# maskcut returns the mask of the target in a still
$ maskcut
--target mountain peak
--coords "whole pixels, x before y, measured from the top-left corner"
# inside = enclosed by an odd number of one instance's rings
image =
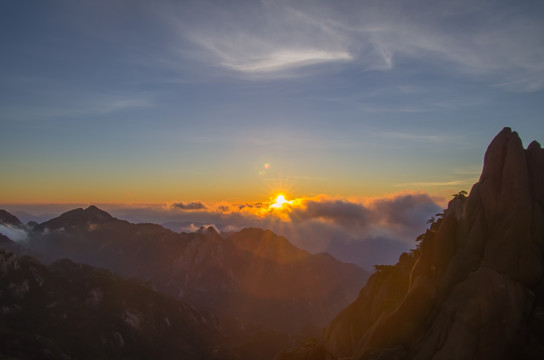
[[[503,207],[509,207],[513,204],[517,205],[530,203],[530,198],[535,196],[541,199],[544,194],[544,152],[539,142],[533,140],[525,150],[518,133],[506,127],[491,141],[485,153],[483,170],[478,184],[476,184],[484,194],[485,198],[489,201],[487,207],[497,207],[502,211]]]
[[[38,230],[42,230],[46,228],[51,229],[71,229],[81,227],[85,227],[91,224],[98,224],[118,220],[106,212],[93,205],[91,205],[85,209],[79,208],[63,213],[58,217],[43,223],[38,228]]]
[[[512,358],[531,359],[541,358],[544,351],[544,319],[541,315],[544,311],[544,151],[537,142],[533,142],[525,150],[518,134],[509,128],[504,128],[491,142],[484,156],[484,164],[480,181],[473,186],[469,196],[456,196],[444,213],[423,236],[417,248],[402,255],[396,265],[377,269],[360,293],[359,298],[339,314],[326,330],[324,341],[326,350],[338,357],[374,359],[499,359]]]
[[[205,231],[206,231],[206,234],[213,235],[219,235],[219,234],[215,228],[214,226],[208,226]]]
[[[527,150],[531,152],[532,151],[537,151],[541,149],[541,147],[540,143],[535,140],[531,142],[528,147]]]
[[[233,234],[229,237],[234,245],[259,257],[280,262],[290,262],[300,260],[308,257],[310,253],[298,248],[289,242],[285,237],[278,235],[271,231],[257,228],[245,228],[238,232]]]
[[[534,224],[538,211],[542,212],[542,202],[544,191],[544,152],[535,141],[526,151],[517,133],[505,128],[495,137],[489,146],[484,158],[484,167],[479,183],[475,184],[470,194],[469,213],[480,213],[485,219],[485,225],[489,234],[493,236],[485,243],[483,260],[500,272],[507,274],[517,281],[527,285],[536,282],[542,275],[542,266],[541,251],[538,244],[542,241],[535,236],[534,226],[539,227],[538,223]]]
[[[105,220],[109,220],[113,218],[110,214],[100,209],[94,205],[91,205],[84,210],[84,214],[88,217],[94,220],[100,220],[98,221]]]
[[[15,216],[5,210],[1,209],[0,210],[0,224],[4,225],[9,226],[23,227],[23,225],[19,219]]]
[[[491,182],[494,192],[500,192],[503,185],[504,175],[513,175],[526,172],[526,164],[524,160],[524,151],[521,139],[517,133],[506,126],[502,131],[497,134],[488,147],[485,153],[483,170],[480,179],[480,183]]]

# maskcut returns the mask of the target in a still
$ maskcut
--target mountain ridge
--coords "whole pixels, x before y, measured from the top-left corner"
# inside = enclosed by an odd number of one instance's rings
[[[3,209],[0,209],[0,224],[7,226],[23,227],[24,226],[22,222],[15,216]]]
[[[192,233],[176,233],[155,224],[134,224],[116,218],[94,206],[67,211],[55,218],[29,228],[29,239],[25,244],[46,263],[65,258],[109,270],[126,278],[138,278],[150,283],[157,290],[180,299],[202,310],[209,311],[223,317],[239,317],[245,321],[258,322],[274,329],[293,331],[298,327],[312,324],[322,326],[332,319],[334,313],[354,299],[368,275],[362,268],[321,255],[313,255],[292,245],[286,238],[279,236],[268,230],[248,228],[222,236],[213,227]]]
[[[96,224],[100,224],[117,221],[117,222],[124,221],[113,217],[108,213],[100,209],[94,205],[92,205],[84,209],[80,208],[74,209],[63,213],[59,216],[36,226],[35,231],[44,231],[46,228],[50,230],[67,229],[73,229],[85,225]]]

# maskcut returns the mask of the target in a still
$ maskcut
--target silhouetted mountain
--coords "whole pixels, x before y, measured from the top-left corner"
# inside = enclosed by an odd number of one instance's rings
[[[324,335],[323,342],[307,343],[292,351],[285,352],[281,359],[418,359],[544,359],[544,152],[535,141],[525,151],[517,134],[506,127],[493,140],[485,155],[483,172],[478,183],[474,185],[468,197],[463,193],[457,194],[447,208],[421,237],[418,248],[401,256],[395,266],[379,266],[360,293],[358,299],[346,308],[331,322]]]
[[[238,232],[230,233],[229,238],[237,247],[250,253],[257,257],[283,263],[287,263],[301,260],[308,257],[309,253],[294,246],[284,237],[278,236],[269,230],[264,231],[257,228],[247,228]]]
[[[213,227],[193,233],[175,233],[158,225],[148,224],[133,224],[115,218],[93,206],[86,209],[77,209],[34,227],[29,245],[46,262],[67,258],[94,266],[108,269],[126,278],[138,278],[150,282],[155,289],[178,298],[200,309],[210,311],[223,317],[235,317],[247,322],[255,322],[279,330],[293,330],[309,324],[324,326],[342,308],[355,298],[359,289],[369,275],[355,265],[343,263],[326,254],[312,255],[295,247],[284,238],[260,229],[246,229],[223,238]]]
[[[227,340],[221,333],[220,325],[212,318],[179,301],[156,292],[139,284],[119,278],[108,271],[74,263],[69,260],[59,260],[48,268],[30,257],[19,257],[0,249],[0,302],[2,306],[0,333],[0,357],[23,359],[96,359],[100,358],[135,359],[234,359]]]
[[[101,210],[95,206],[91,206],[86,209],[79,208],[67,212],[58,217],[39,225],[36,229],[38,231],[42,231],[47,228],[49,230],[57,230],[61,229],[66,230],[75,230],[106,223],[116,221],[116,219],[106,212]]]
[[[342,263],[327,254],[312,255],[295,247],[284,238],[271,232],[252,228],[231,234],[226,240],[229,247],[228,256],[229,269],[236,280],[239,293],[230,295],[230,305],[237,313],[246,314],[248,319],[254,319],[277,328],[292,329],[306,324],[323,325],[332,319],[330,310],[334,309],[335,313],[356,296],[360,284],[366,280],[366,272],[354,265]]]
[[[18,227],[21,228],[24,226],[17,217],[6,211],[7,210],[0,209],[0,223],[1,225]]]

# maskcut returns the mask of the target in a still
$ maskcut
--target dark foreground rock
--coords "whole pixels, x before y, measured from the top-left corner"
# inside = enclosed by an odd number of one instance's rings
[[[479,181],[473,187],[468,197],[463,193],[457,194],[447,208],[421,237],[418,248],[402,255],[395,266],[379,266],[360,293],[358,299],[342,311],[326,329],[323,340],[307,351],[300,347],[283,355],[283,359],[419,359],[544,359],[544,151],[537,142],[533,142],[525,150],[517,133],[505,128],[494,138],[485,155],[483,171]],[[320,345],[324,350],[316,353]]]
[[[181,302],[158,293],[137,283],[121,279],[108,271],[97,269],[65,260],[61,260],[48,267],[27,256],[19,257],[0,248],[0,358],[35,359],[235,359],[229,343],[222,333],[221,325],[212,317],[204,314]]]

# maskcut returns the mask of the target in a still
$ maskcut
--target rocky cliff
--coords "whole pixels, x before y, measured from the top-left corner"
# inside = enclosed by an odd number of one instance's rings
[[[298,359],[303,357],[317,359],[345,358],[350,359],[415,359],[419,360],[468,359],[544,359],[544,151],[537,142],[532,142],[525,150],[517,133],[506,127],[493,140],[485,154],[483,170],[479,182],[474,185],[468,197],[463,193],[457,194],[447,208],[421,237],[417,249],[402,255],[395,266],[379,266],[360,293],[358,298],[335,318],[325,331],[322,345],[303,346],[284,354],[282,359]]]

